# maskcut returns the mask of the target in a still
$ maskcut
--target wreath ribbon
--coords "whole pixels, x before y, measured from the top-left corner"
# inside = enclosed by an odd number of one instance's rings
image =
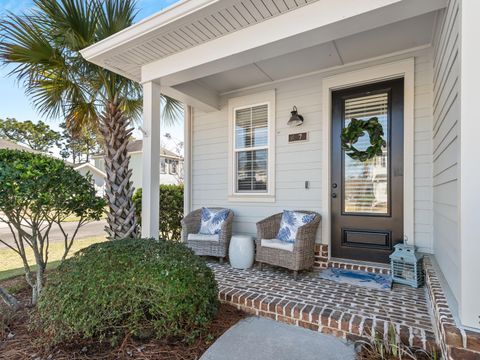
[[[364,162],[377,156],[381,156],[383,152],[382,148],[386,146],[386,142],[383,137],[384,133],[383,128],[377,117],[373,117],[368,120],[364,120],[352,118],[348,126],[343,129],[341,135],[341,144],[342,148],[349,157]],[[359,150],[354,146],[358,141],[360,137],[364,136],[366,131],[369,135],[371,144],[366,150],[362,151]]]

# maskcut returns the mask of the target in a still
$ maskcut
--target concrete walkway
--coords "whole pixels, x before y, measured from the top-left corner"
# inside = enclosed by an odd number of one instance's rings
[[[269,319],[255,317],[251,317],[241,321],[224,333],[204,354],[200,360],[317,360],[355,360],[355,354],[353,345],[344,343],[340,339],[307,329],[274,321]]]

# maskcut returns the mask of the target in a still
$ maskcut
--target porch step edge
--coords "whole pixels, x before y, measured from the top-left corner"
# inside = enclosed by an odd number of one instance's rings
[[[294,302],[265,295],[253,294],[240,289],[226,288],[220,291],[219,296],[220,301],[234,306],[238,309],[252,315],[264,317],[332,335],[354,342],[358,340],[367,340],[379,336],[387,340],[388,334],[389,322],[375,318],[353,314],[337,309],[332,309],[327,306],[321,307]],[[400,324],[394,324],[401,340],[405,345],[430,351],[438,351],[435,333],[430,331]]]

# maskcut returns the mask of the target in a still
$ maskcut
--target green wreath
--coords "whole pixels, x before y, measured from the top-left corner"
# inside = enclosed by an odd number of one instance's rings
[[[379,122],[377,117],[373,117],[368,120],[361,120],[352,118],[348,126],[343,129],[341,135],[341,142],[342,148],[346,153],[349,156],[353,159],[363,162],[373,158],[378,155],[379,157],[383,153],[382,148],[386,146],[386,142],[383,138],[384,134],[382,125]],[[364,136],[365,132],[369,133],[371,146],[369,146],[366,150],[362,151],[355,148],[354,144],[358,141],[360,137]]]

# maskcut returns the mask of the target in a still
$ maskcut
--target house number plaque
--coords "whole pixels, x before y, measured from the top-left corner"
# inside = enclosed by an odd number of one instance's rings
[[[299,133],[289,134],[288,141],[290,143],[306,141],[308,140],[307,132],[301,132],[303,133]]]

